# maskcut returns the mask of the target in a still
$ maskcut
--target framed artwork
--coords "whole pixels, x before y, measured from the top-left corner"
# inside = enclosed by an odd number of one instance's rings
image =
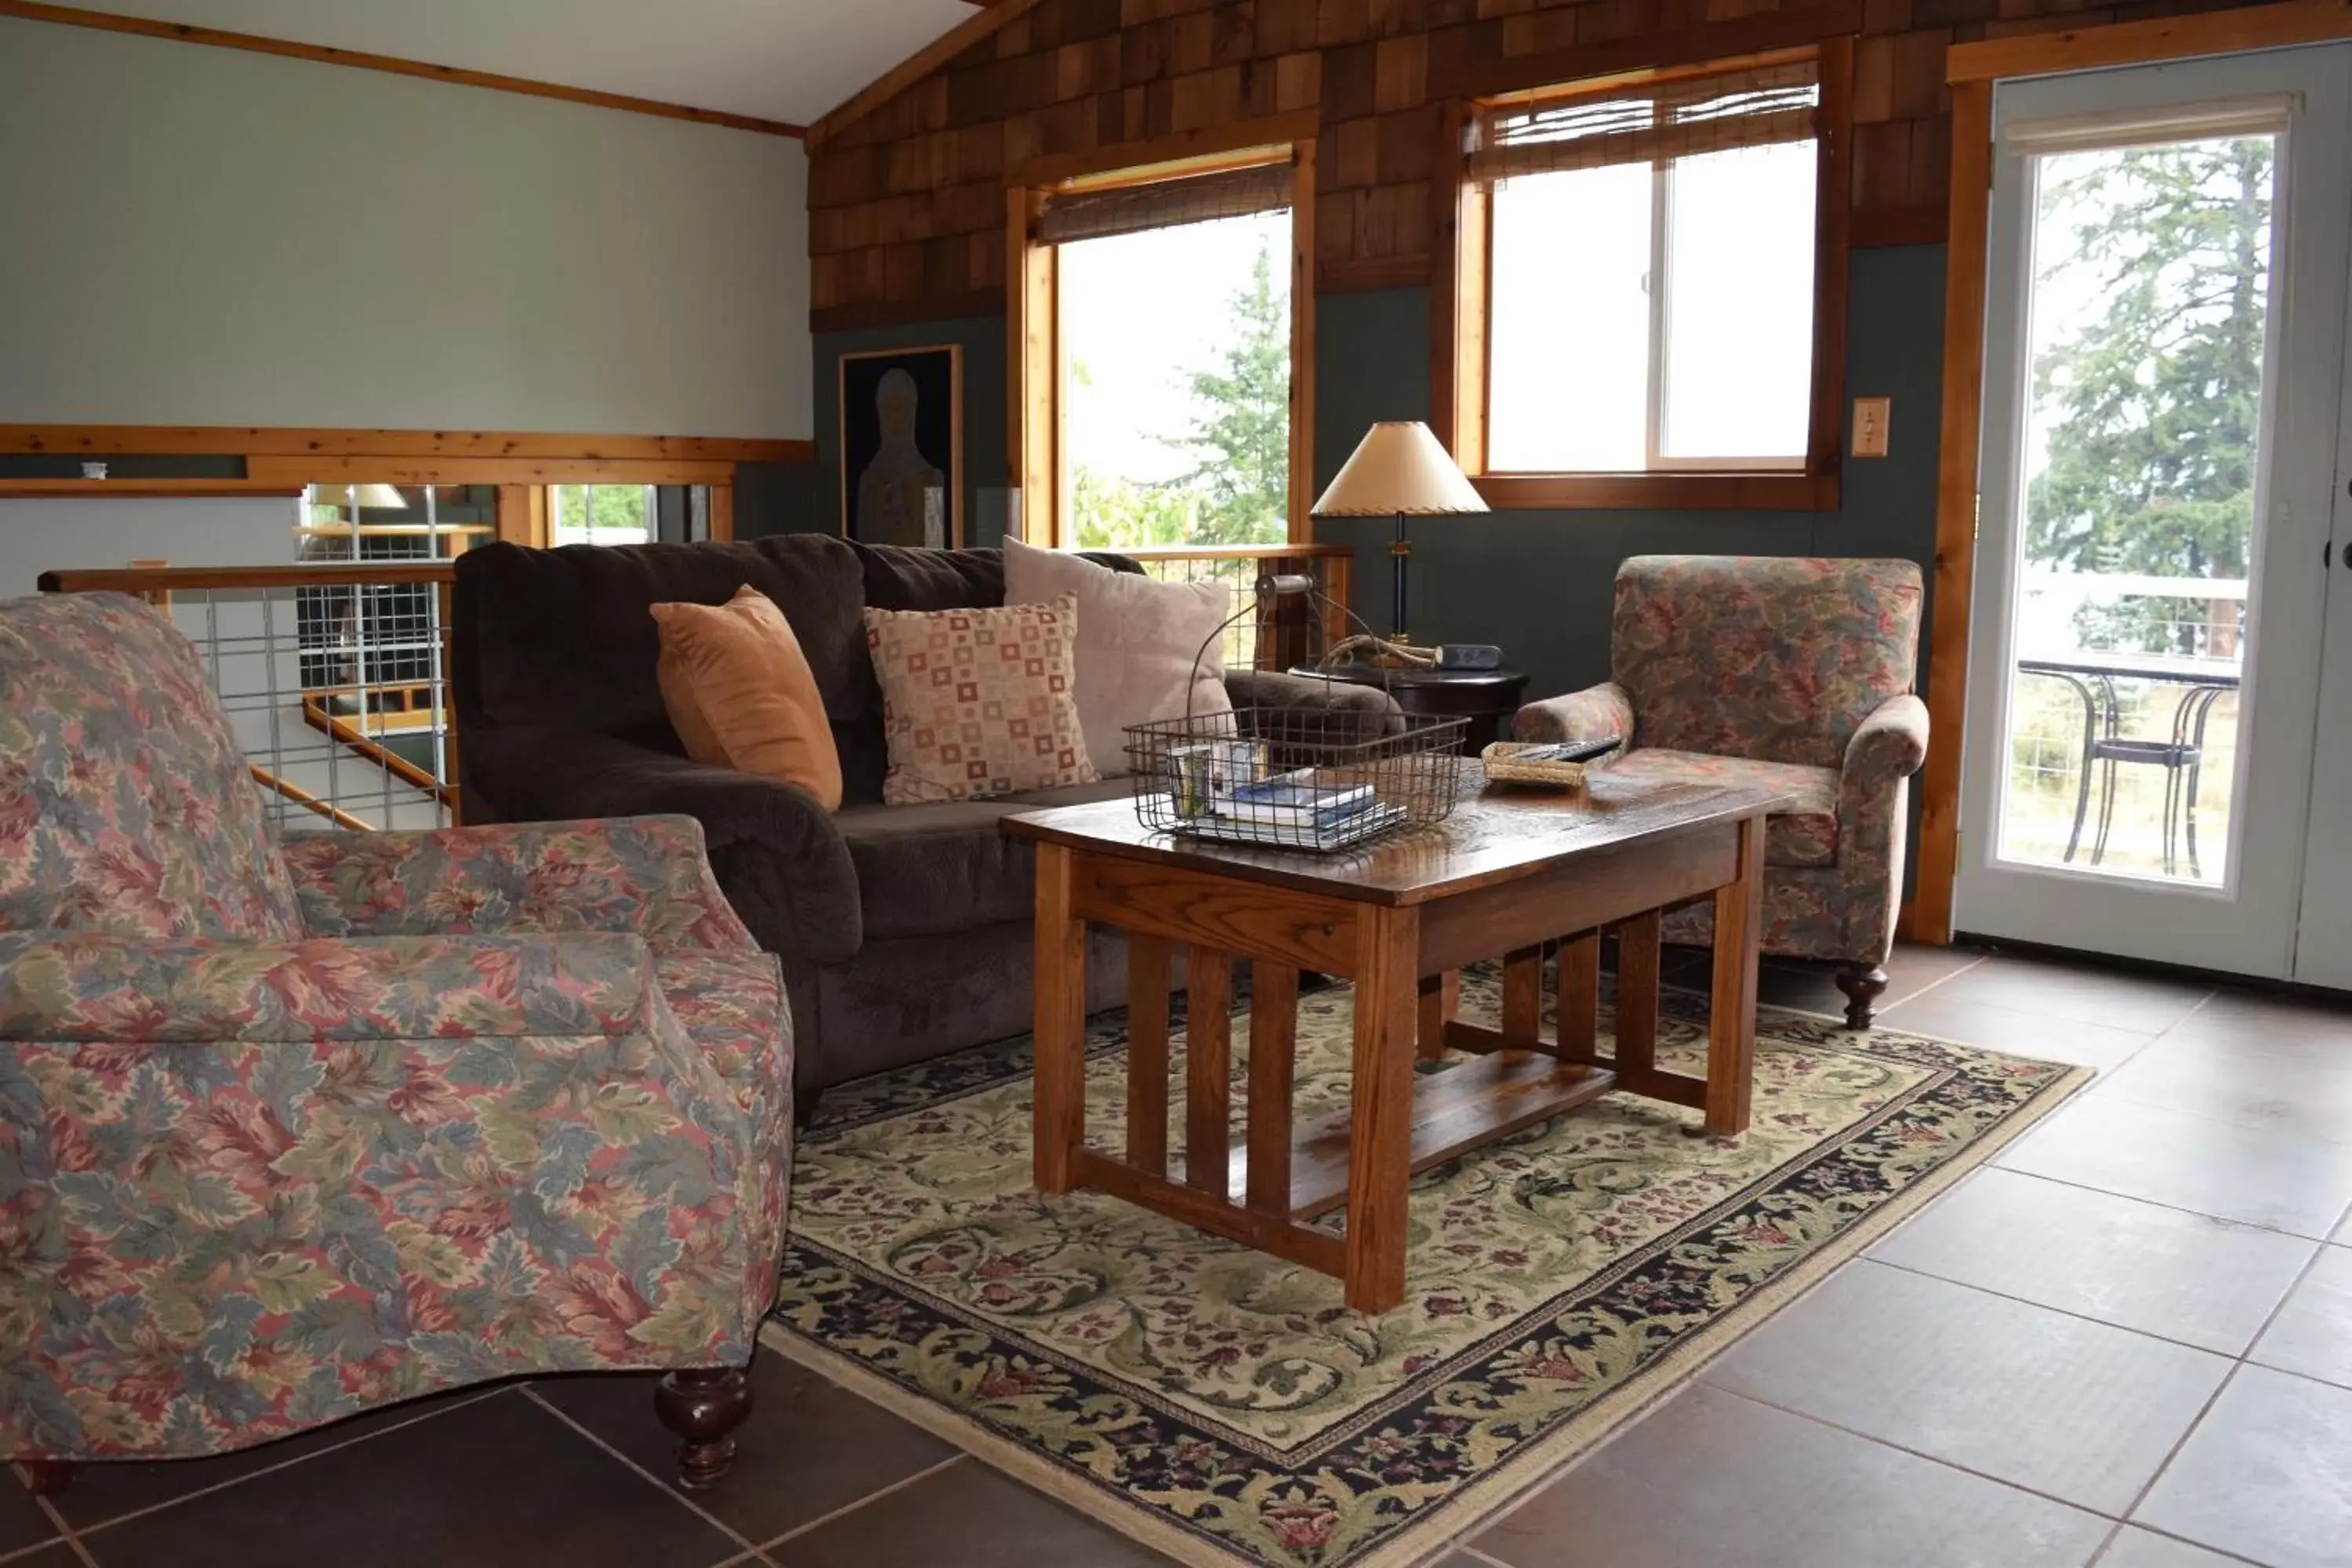
[[[942,344],[844,354],[839,361],[838,404],[843,535],[867,542],[937,548],[961,548],[964,536],[961,345]]]

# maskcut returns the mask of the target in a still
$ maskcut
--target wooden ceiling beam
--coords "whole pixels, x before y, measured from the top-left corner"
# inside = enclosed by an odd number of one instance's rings
[[[0,0],[0,16],[243,50],[583,104],[593,107],[691,121],[767,134],[799,138],[806,128],[792,123],[381,55],[26,0]]]

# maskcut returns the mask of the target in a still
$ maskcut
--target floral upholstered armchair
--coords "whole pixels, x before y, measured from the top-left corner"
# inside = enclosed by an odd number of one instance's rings
[[[196,1456],[245,1447],[388,1402],[525,1372],[665,1368],[656,1410],[680,1437],[681,1479],[706,1486],[724,1471],[750,1398],[745,1371],[777,1278],[790,1152],[790,1026],[779,973],[717,891],[691,819],[666,817],[411,833],[275,835],[193,647],[162,615],[133,600],[93,594],[0,603],[0,1458],[30,1463],[39,1486],[63,1485],[78,1460]]]
[[[1883,990],[1903,875],[1907,780],[1925,761],[1928,716],[1912,689],[1923,599],[1919,568],[1905,561],[1651,556],[1627,559],[1616,575],[1611,681],[1520,709],[1516,733],[1528,741],[1625,737],[1628,748],[1607,766],[1622,775],[1754,783],[1780,790],[1785,804],[1769,818],[1765,837],[1763,951],[1836,963],[1850,1027],[1867,1027]],[[1666,940],[1706,945],[1711,939],[1712,909],[1702,902],[1668,912]]]

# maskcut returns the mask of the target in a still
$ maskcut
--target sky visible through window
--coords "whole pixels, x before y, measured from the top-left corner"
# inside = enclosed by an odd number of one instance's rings
[[[1639,471],[1648,467],[1653,205],[1659,184],[1649,163],[1632,163],[1499,180],[1493,201],[1488,458],[1499,471]],[[1664,463],[1795,463],[1804,458],[1810,419],[1814,257],[1815,143],[1802,142],[1679,158],[1672,169],[1664,259],[1670,278],[1658,411],[1659,455]]]
[[[1069,521],[1075,543],[1096,545],[1277,541],[1285,536],[1286,500],[1290,216],[1278,211],[1063,244],[1059,259],[1065,451],[1072,494]]]

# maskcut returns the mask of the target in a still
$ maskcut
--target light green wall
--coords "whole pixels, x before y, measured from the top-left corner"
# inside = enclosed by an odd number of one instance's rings
[[[811,432],[804,151],[796,140],[263,55],[0,17],[0,422],[375,426],[803,437]]]

